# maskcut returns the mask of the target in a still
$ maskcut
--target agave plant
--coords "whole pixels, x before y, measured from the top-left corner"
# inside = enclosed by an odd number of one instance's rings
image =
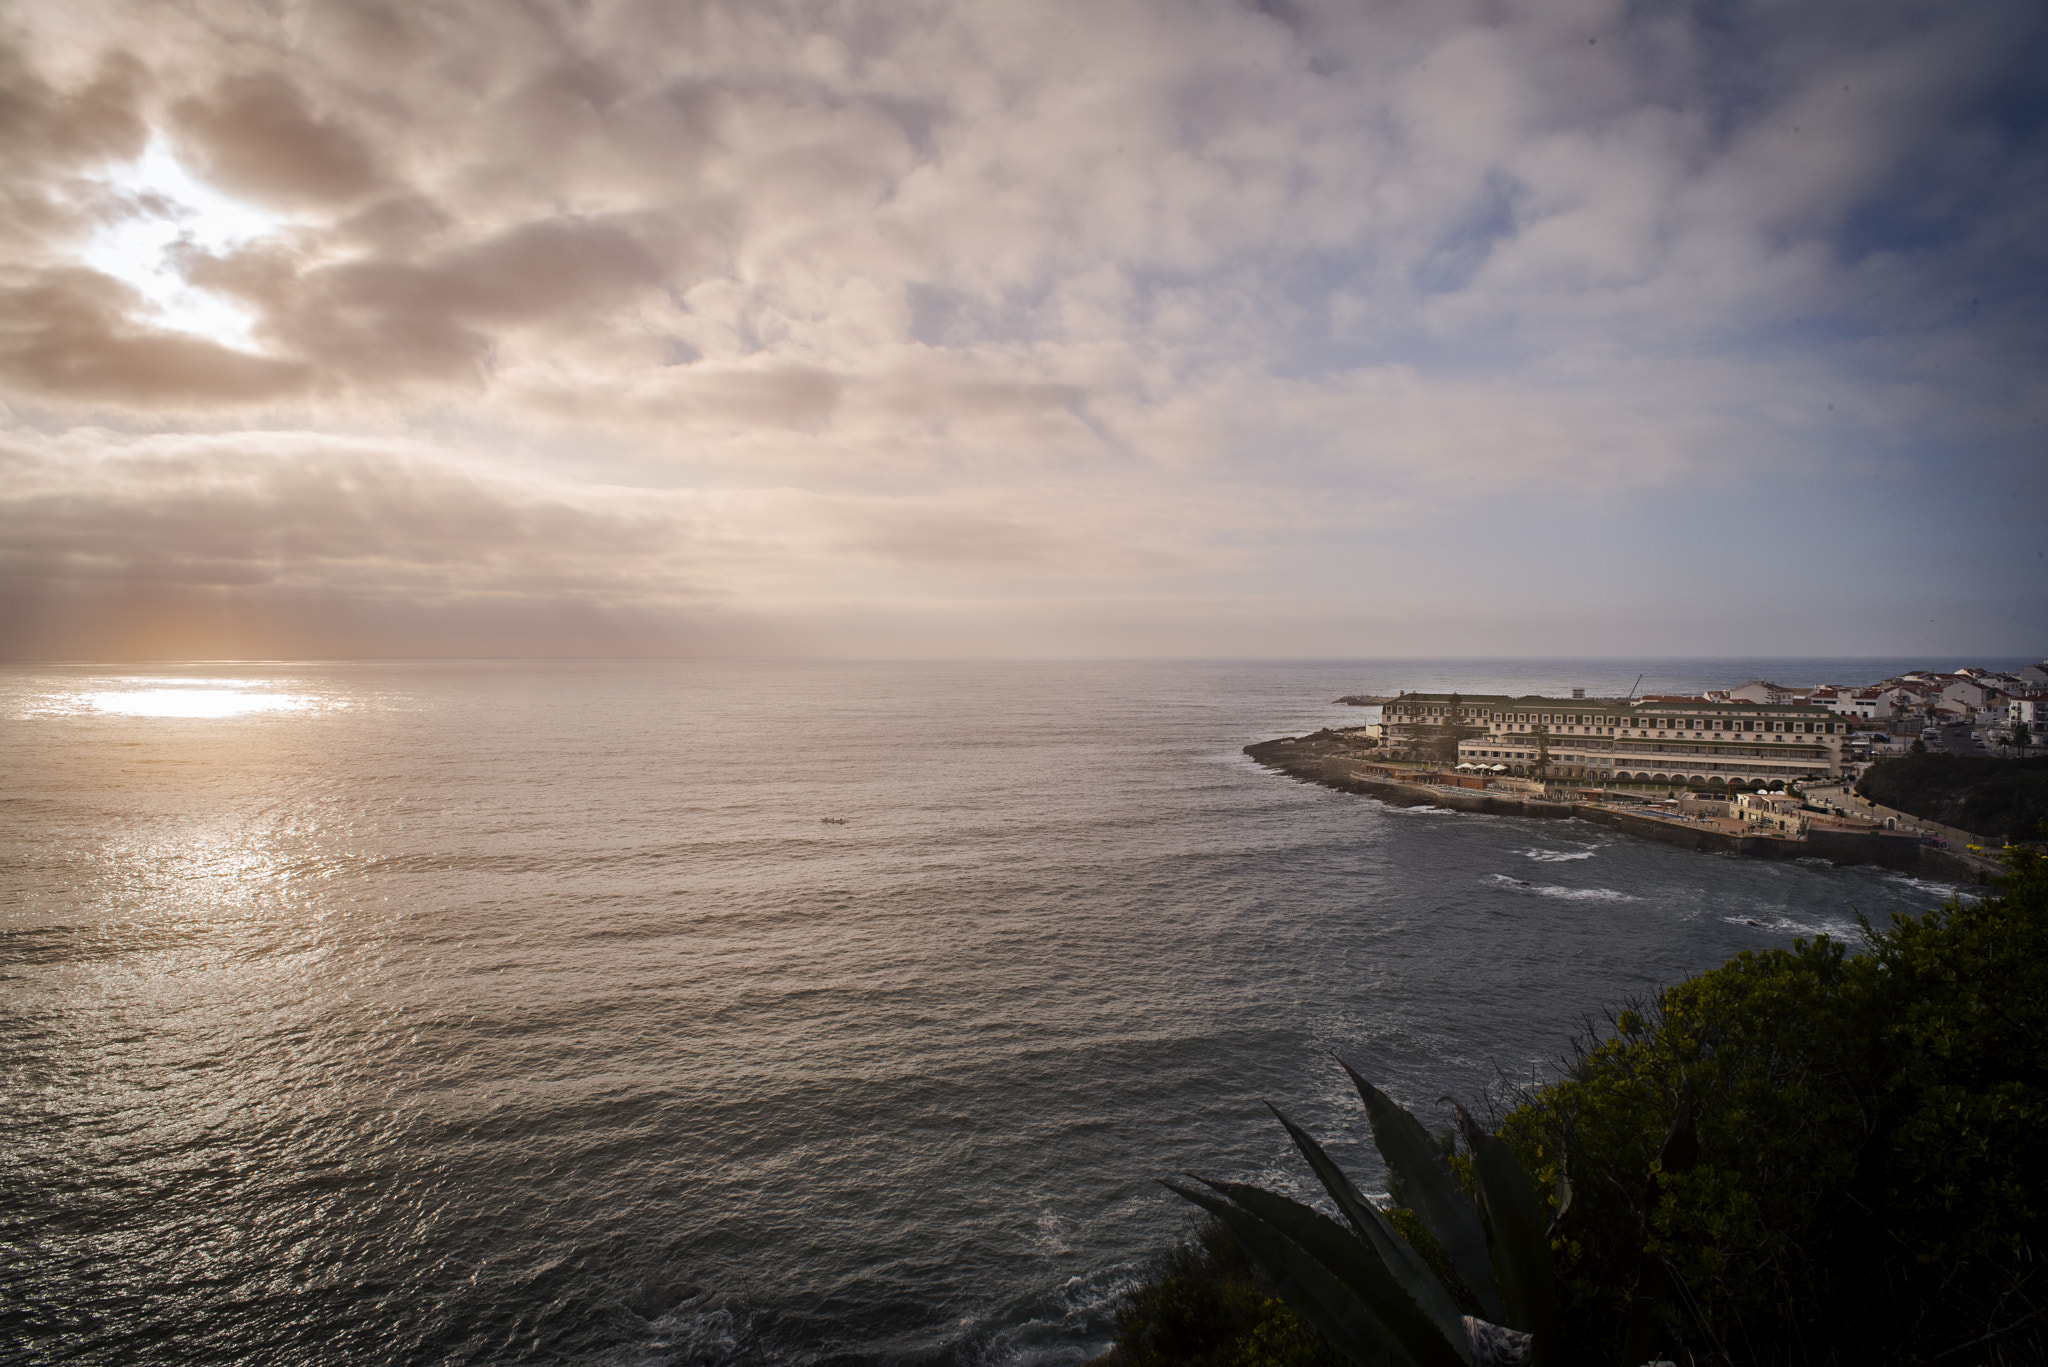
[[[1470,1154],[1477,1202],[1451,1171],[1445,1153],[1416,1118],[1343,1063],[1363,1102],[1375,1140],[1390,1173],[1393,1198],[1416,1214],[1475,1298],[1482,1316],[1464,1316],[1455,1297],[1376,1205],[1365,1197],[1305,1131],[1273,1108],[1347,1223],[1255,1186],[1196,1177],[1201,1189],[1167,1180],[1167,1187],[1214,1215],[1232,1230],[1293,1310],[1355,1362],[1380,1367],[1543,1367],[1562,1362],[1559,1297],[1550,1266],[1549,1229],[1532,1184],[1506,1144],[1474,1123],[1462,1106],[1457,1107],[1459,1127]],[[1569,1188],[1560,1183],[1559,1216],[1569,1203]]]

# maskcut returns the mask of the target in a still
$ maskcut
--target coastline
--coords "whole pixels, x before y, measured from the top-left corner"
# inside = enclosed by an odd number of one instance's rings
[[[1705,852],[1763,859],[1820,858],[1837,865],[1873,864],[1896,870],[1925,874],[1968,885],[1989,885],[2003,872],[1996,863],[1924,845],[1911,833],[1883,830],[1857,831],[1815,830],[1797,838],[1762,833],[1738,835],[1617,805],[1403,781],[1369,769],[1385,768],[1360,758],[1328,730],[1301,737],[1286,737],[1246,745],[1242,752],[1261,766],[1300,781],[1376,799],[1397,806],[1429,805],[1470,813],[1585,820],[1645,839]]]

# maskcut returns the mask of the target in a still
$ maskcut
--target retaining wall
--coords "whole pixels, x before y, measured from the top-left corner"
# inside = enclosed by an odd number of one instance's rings
[[[1550,818],[1576,817],[1649,840],[1708,852],[1769,859],[1820,858],[1839,865],[1866,864],[1924,873],[1950,881],[1977,884],[1993,882],[2003,870],[1987,861],[1922,845],[1915,834],[1901,831],[1843,831],[1816,827],[1800,839],[1741,834],[1608,807],[1490,791],[1407,783],[1363,769],[1371,762],[1336,754],[1314,736],[1264,742],[1244,747],[1247,756],[1294,778],[1404,806],[1430,805],[1465,812]]]

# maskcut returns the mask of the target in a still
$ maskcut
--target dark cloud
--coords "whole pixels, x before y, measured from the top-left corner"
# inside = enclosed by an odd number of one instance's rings
[[[533,650],[537,630],[570,651],[629,653],[657,640],[675,648],[678,605],[720,597],[692,586],[692,564],[707,555],[707,534],[672,503],[579,497],[562,487],[511,480],[419,454],[257,434],[236,439],[157,440],[115,448],[34,448],[0,442],[0,658],[320,653],[514,653]]]
[[[139,105],[150,80],[147,68],[132,54],[118,47],[103,53],[90,80],[75,89],[59,89],[36,69],[17,47],[0,41],[0,162],[13,174],[26,167],[59,167],[67,171],[104,160],[139,156],[149,136]]]
[[[315,367],[324,386],[341,392],[362,384],[404,384],[480,376],[490,354],[494,331],[586,320],[662,282],[663,268],[631,220],[568,218],[540,220],[418,260],[372,254],[310,267],[291,249],[260,246],[222,257],[191,254],[184,265],[189,281],[238,298],[258,314],[257,331],[280,350]],[[414,201],[399,206],[398,214],[424,225],[432,209]]]
[[[585,557],[610,566],[597,580],[614,591],[630,581],[617,567],[674,548],[674,525],[625,511],[579,507],[549,493],[398,455],[290,442],[266,443],[259,436],[225,447],[200,446],[106,460],[85,480],[69,478],[47,458],[13,455],[13,492],[0,500],[0,576],[19,585],[149,582],[222,587],[303,584],[309,577],[377,589],[408,585],[421,592],[574,590]]]
[[[1168,597],[1341,590],[1404,602],[1405,569],[1447,546],[1507,620],[1541,593],[1524,571],[1610,542],[1714,548],[1734,577],[1700,576],[1694,610],[1768,591],[1779,550],[1853,561],[1864,544],[1829,520],[1846,490],[1874,490],[1860,520],[1898,544],[1947,544],[1964,524],[1984,566],[2013,560],[2008,508],[1965,502],[2038,464],[2048,338],[2047,8],[2024,1],[1819,0],[1812,5],[1289,3],[1162,7],[1148,0],[1010,6],[858,0],[609,0],[603,4],[297,0],[290,6],[109,0],[89,24],[61,0],[21,0],[18,40],[0,66],[0,375],[18,424],[87,455],[36,465],[1,527],[44,596],[150,583],[273,603],[292,593],[407,622],[405,599],[524,605],[543,634],[563,596],[611,602],[711,577],[764,612],[789,597],[932,602],[968,579],[1020,602],[1046,584],[1177,574]],[[191,464],[110,456],[126,436],[60,436],[83,404],[114,433],[304,423],[308,430]],[[201,295],[247,314],[243,343],[167,330]],[[108,223],[178,236],[157,274],[87,232]],[[287,211],[252,228],[166,171],[163,146],[225,194]],[[397,432],[408,457],[304,456],[310,435],[368,443]],[[1609,621],[1638,620],[1644,589],[1616,585]],[[459,474],[498,461],[551,486]]]
[[[59,88],[34,68],[19,48],[0,40],[0,249],[18,255],[32,252],[50,238],[79,233],[99,206],[58,193],[63,182],[81,171],[111,161],[140,155],[149,137],[141,106],[149,85],[149,72],[137,58],[118,48],[103,54],[89,80],[75,88]]]
[[[170,124],[193,170],[223,189],[262,202],[288,208],[345,206],[361,200],[384,185],[384,175],[362,137],[336,119],[316,117],[295,85],[274,73],[227,76],[207,94],[176,101],[169,110]]]
[[[45,397],[146,405],[199,405],[260,403],[304,393],[315,377],[303,362],[248,354],[187,333],[152,328],[136,323],[139,301],[132,289],[102,274],[81,268],[53,268],[0,278],[0,380],[19,390]]]
[[[416,193],[400,193],[371,203],[334,225],[333,236],[339,242],[352,245],[359,244],[379,255],[404,259],[411,257],[417,250],[452,226],[453,219],[428,199]]]

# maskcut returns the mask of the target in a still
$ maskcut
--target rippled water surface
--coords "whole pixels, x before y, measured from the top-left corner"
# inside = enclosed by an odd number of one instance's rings
[[[1937,902],[1947,889],[1874,870],[1740,861],[1638,843],[1592,826],[1387,808],[1261,772],[1239,754],[1246,742],[1361,719],[1337,694],[1408,687],[1626,689],[1640,666],[1451,663],[914,665],[500,662],[6,670],[0,693],[0,1356],[88,1362],[1073,1362],[1106,1344],[1114,1292],[1178,1229],[1182,1213],[1152,1179],[1185,1167],[1298,1182],[1260,1097],[1287,1104],[1370,1178],[1328,1050],[1340,1050],[1414,1104],[1539,1067],[1584,1012],[1751,949]],[[1676,690],[1772,673],[1862,681],[1898,664],[1667,666],[1643,687]]]

